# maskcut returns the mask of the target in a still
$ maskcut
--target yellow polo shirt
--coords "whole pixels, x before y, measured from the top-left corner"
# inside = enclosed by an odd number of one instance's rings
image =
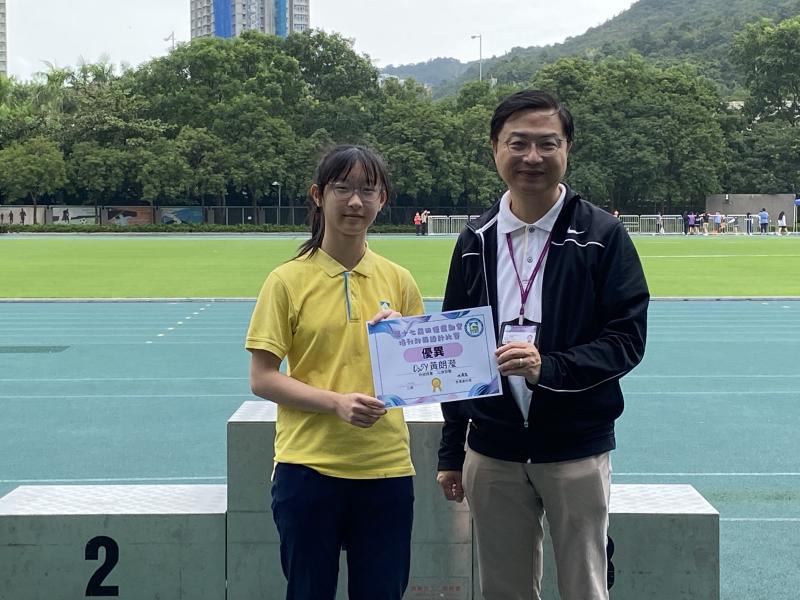
[[[424,310],[419,290],[409,271],[367,249],[361,261],[349,272],[320,248],[311,258],[307,255],[281,265],[269,274],[259,295],[246,337],[246,348],[264,350],[287,360],[287,375],[315,387],[342,393],[357,392],[375,396],[365,322],[386,306],[406,316],[423,314]],[[414,475],[410,457],[409,434],[401,409],[391,409],[370,428],[364,429],[348,424],[335,415],[301,411],[278,404],[275,446],[275,462],[306,465],[325,475],[354,479],[365,479]]]

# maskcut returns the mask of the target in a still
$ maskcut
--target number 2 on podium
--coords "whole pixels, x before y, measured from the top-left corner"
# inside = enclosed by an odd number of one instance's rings
[[[119,590],[118,586],[104,586],[103,582],[117,564],[119,559],[119,547],[116,541],[109,537],[105,536],[98,536],[91,539],[87,544],[85,550],[85,560],[99,560],[99,549],[102,547],[105,551],[105,559],[103,563],[95,572],[89,581],[86,590],[86,597],[119,597]]]

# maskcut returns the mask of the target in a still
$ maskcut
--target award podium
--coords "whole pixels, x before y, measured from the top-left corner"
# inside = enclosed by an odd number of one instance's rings
[[[269,507],[276,405],[267,401],[246,401],[227,422],[227,485],[21,486],[0,499],[0,600],[73,600],[96,597],[113,597],[130,600],[281,600],[286,588],[280,565],[278,536]],[[719,513],[689,485],[611,485],[609,585],[612,600],[673,600],[680,597],[719,600]],[[406,600],[478,600],[480,588],[468,504],[445,501],[435,479],[442,416],[437,404],[404,409],[410,430],[412,458],[416,468],[411,573]],[[558,600],[550,544],[546,540],[545,573],[542,598]],[[346,599],[346,568],[342,560],[337,600]]]

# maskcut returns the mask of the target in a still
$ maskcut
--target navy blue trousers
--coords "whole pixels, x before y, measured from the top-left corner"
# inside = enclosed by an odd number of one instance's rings
[[[410,543],[413,515],[413,485],[411,477],[357,480],[326,476],[302,465],[279,463],[276,468],[272,489],[272,512],[279,533],[282,570],[288,582],[286,600],[334,600],[336,592],[340,551],[344,548],[347,554],[349,600],[401,600],[408,583],[410,567]]]

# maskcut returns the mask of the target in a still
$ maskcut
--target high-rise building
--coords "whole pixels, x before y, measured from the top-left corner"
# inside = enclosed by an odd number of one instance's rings
[[[4,75],[8,75],[7,66],[7,28],[6,5],[6,0],[0,0],[0,72]]]
[[[310,27],[310,0],[191,0],[190,6],[191,16],[191,38],[214,35],[215,36],[227,38],[236,36],[247,30],[254,29],[265,33],[278,35],[284,37],[292,32],[300,32]]]

